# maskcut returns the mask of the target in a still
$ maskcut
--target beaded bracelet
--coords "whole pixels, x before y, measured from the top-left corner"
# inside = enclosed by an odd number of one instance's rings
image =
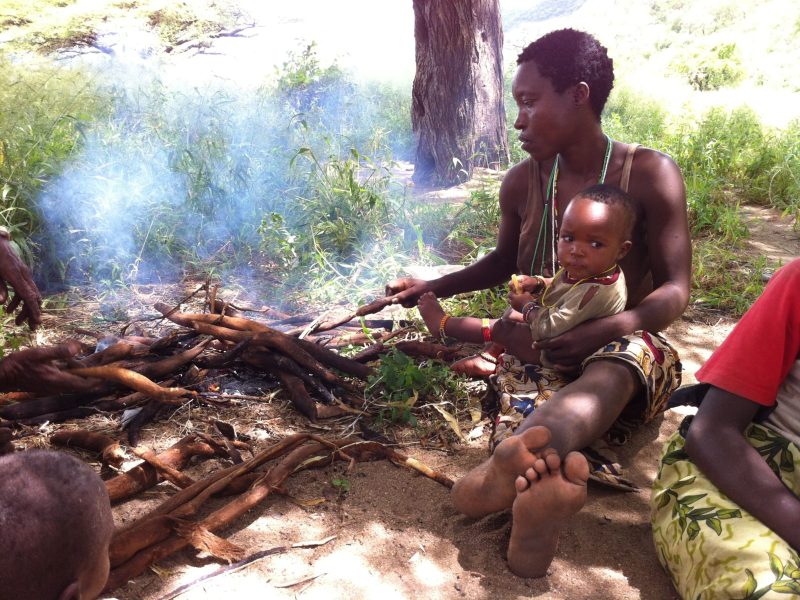
[[[523,305],[522,314],[523,319],[525,322],[529,322],[529,317],[532,311],[539,307],[538,303],[531,301]]]
[[[439,325],[439,336],[441,340],[444,340],[446,336],[445,331],[445,327],[448,320],[450,319],[450,315],[446,314],[442,317],[442,318]]]
[[[490,320],[487,318],[483,318],[482,321],[482,329],[481,329],[483,337],[484,342],[488,343],[492,341],[490,324]]]

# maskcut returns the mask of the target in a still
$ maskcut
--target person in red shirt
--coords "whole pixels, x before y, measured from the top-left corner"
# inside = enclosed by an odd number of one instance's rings
[[[676,587],[683,598],[760,597],[769,592],[800,594],[800,439],[800,258],[777,271],[763,293],[698,373],[696,378],[707,387],[696,416],[688,417],[665,446],[651,501],[654,540],[660,561],[670,574]]]

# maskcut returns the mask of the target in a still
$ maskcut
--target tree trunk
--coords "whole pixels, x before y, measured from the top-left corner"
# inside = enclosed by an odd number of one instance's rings
[[[509,160],[503,97],[502,54],[503,37],[498,0],[413,0],[415,15],[416,71],[412,92],[412,123],[417,142],[414,181],[419,184],[446,185],[461,182],[471,177],[473,166],[506,164]]]

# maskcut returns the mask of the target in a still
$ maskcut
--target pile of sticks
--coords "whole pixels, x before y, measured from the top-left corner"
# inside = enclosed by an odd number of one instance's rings
[[[130,446],[137,444],[141,427],[154,418],[161,408],[189,402],[226,403],[226,396],[210,390],[203,380],[209,372],[246,366],[280,384],[297,410],[312,421],[360,413],[363,409],[363,394],[359,382],[367,380],[374,370],[366,364],[393,346],[409,354],[451,359],[460,348],[413,340],[389,342],[412,328],[381,333],[366,326],[389,328],[394,322],[386,320],[363,321],[356,329],[325,337],[318,334],[341,326],[354,318],[382,308],[389,303],[383,298],[354,312],[331,318],[284,318],[270,325],[242,316],[235,308],[212,297],[208,305],[219,313],[180,312],[175,308],[159,302],[153,306],[163,317],[184,329],[173,329],[162,338],[132,335],[119,337],[95,335],[102,341],[95,346],[87,346],[88,355],[60,363],[64,370],[93,382],[89,390],[79,394],[55,391],[48,395],[13,393],[0,395],[0,424],[36,425],[45,422],[57,422],[96,414],[135,408],[139,410],[126,424]],[[348,359],[334,351],[344,344],[369,343],[361,353]],[[285,331],[276,328],[300,322],[303,326]]]
[[[300,469],[324,466],[337,459],[353,462],[384,459],[403,467],[414,470],[449,488],[453,486],[450,479],[413,459],[381,444],[352,438],[329,440],[310,434],[296,434],[285,438],[279,442],[253,455],[251,459],[219,470],[200,481],[182,481],[181,490],[140,518],[115,532],[109,550],[111,571],[105,592],[113,590],[140,574],[152,564],[189,546],[228,562],[242,560],[245,550],[214,534],[260,504],[273,492],[280,492],[286,479]],[[198,516],[205,502],[213,496],[237,494],[235,498],[209,514]],[[197,442],[188,438],[179,442],[185,448]],[[108,484],[110,490],[119,488],[110,480]],[[268,469],[258,470],[267,463],[271,463]],[[148,463],[155,470],[163,469]]]
[[[246,551],[215,534],[281,488],[288,476],[301,469],[323,466],[337,460],[354,462],[383,459],[418,472],[449,488],[453,484],[447,477],[381,443],[354,438],[326,439],[310,434],[294,434],[258,452],[227,423],[214,420],[214,433],[192,433],[158,454],[139,444],[139,430],[164,407],[174,407],[190,401],[225,405],[226,395],[210,390],[208,374],[244,366],[281,383],[296,409],[311,420],[363,413],[363,395],[359,383],[368,379],[374,370],[366,364],[388,349],[388,342],[407,330],[382,333],[367,330],[368,326],[385,327],[388,321],[362,321],[359,327],[329,336],[319,335],[386,306],[385,298],[351,313],[331,318],[282,318],[270,325],[245,317],[235,308],[212,297],[208,303],[212,313],[182,312],[161,302],[154,305],[163,318],[179,326],[160,338],[143,335],[99,336],[97,346],[85,345],[85,355],[55,363],[61,369],[90,381],[90,390],[78,394],[54,390],[49,394],[10,393],[0,395],[0,454],[13,448],[12,428],[85,417],[99,413],[137,408],[138,412],[127,422],[128,448],[141,462],[105,481],[112,505],[137,495],[166,480],[179,490],[145,515],[115,532],[110,548],[111,573],[105,590],[111,591],[146,570],[153,563],[189,546],[229,562],[242,560]],[[62,428],[49,437],[53,445],[96,451],[103,463],[118,469],[127,457],[118,440],[101,432]],[[457,349],[421,342],[399,341],[392,344],[409,353],[449,358]],[[220,458],[222,467],[197,482],[183,471],[192,460]],[[335,352],[336,347],[354,343],[370,344],[352,360]],[[233,498],[212,512],[202,510],[208,498],[223,496]],[[299,325],[284,332],[276,327]]]

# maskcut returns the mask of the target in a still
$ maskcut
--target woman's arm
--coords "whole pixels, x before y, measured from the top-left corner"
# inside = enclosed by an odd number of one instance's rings
[[[745,439],[743,432],[752,421],[760,405],[746,399],[712,386],[703,401],[689,429],[685,447],[691,459],[716,486],[732,500],[788,542],[796,551],[800,551],[800,500],[777,477],[760,454]]]

